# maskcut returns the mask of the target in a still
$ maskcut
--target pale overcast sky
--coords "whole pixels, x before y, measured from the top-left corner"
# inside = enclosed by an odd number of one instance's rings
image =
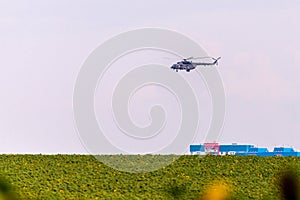
[[[220,143],[249,143],[261,146],[287,145],[300,149],[300,81],[299,77],[300,71],[300,1],[251,1],[247,3],[239,1],[161,1],[157,0],[147,1],[60,1],[56,0],[46,1],[31,0],[25,1],[0,1],[0,6],[0,103],[0,153],[85,153],[86,151],[82,145],[75,128],[72,107],[72,94],[77,75],[83,62],[96,47],[111,37],[125,31],[147,27],[156,27],[174,30],[191,38],[207,50],[209,55],[222,57],[219,67],[226,93],[226,119],[220,139]]]

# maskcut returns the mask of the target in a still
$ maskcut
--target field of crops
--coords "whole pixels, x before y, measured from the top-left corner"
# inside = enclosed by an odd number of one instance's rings
[[[288,157],[248,157],[226,156],[207,156],[203,158],[196,156],[183,156],[168,166],[156,171],[142,174],[135,174],[117,171],[97,161],[93,156],[83,155],[0,155],[0,171],[1,175],[11,186],[13,191],[20,197],[26,199],[201,199],[202,195],[210,189],[214,184],[223,183],[230,189],[231,199],[280,199],[278,178],[282,171],[288,166],[293,166],[299,175],[300,163],[300,158]],[[0,190],[8,190],[2,180]],[[137,159],[144,156],[136,156]]]

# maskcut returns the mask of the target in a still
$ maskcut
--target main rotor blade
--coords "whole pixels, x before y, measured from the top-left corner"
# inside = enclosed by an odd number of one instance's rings
[[[167,57],[162,57],[163,59],[174,60],[179,59],[177,58],[173,57],[175,58]]]
[[[200,59],[211,58],[212,60],[212,57],[206,56],[204,57],[196,57],[192,59]]]
[[[192,60],[197,59],[205,59],[209,58],[210,59],[217,60],[220,58],[216,58],[218,59],[208,56],[205,56],[201,57],[192,57],[184,58],[184,60],[190,60],[194,59]]]

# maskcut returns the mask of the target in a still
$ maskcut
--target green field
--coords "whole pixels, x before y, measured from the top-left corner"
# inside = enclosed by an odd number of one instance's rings
[[[93,156],[83,155],[0,155],[0,170],[1,176],[9,182],[14,192],[20,197],[24,199],[199,199],[203,193],[209,189],[213,183],[223,182],[230,186],[231,194],[231,199],[280,199],[280,195],[278,178],[282,171],[288,166],[292,166],[299,175],[300,169],[300,158],[288,157],[248,157],[226,156],[207,156],[203,158],[196,156],[183,156],[168,166],[156,171],[142,174],[135,174],[117,171],[97,161]],[[146,156],[135,156],[136,159],[143,158]]]

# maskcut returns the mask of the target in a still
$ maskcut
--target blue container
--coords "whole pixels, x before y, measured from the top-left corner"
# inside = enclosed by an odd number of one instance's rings
[[[190,145],[190,151],[191,153],[198,152],[204,152],[205,150],[204,149],[204,145]]]
[[[267,148],[253,147],[249,149],[249,153],[253,152],[251,153],[257,153],[268,152],[268,149]]]
[[[243,145],[233,144],[231,145],[220,145],[220,152],[223,153],[236,152],[234,153],[243,152],[248,152],[250,148],[252,148],[255,146],[253,145]]]
[[[281,147],[275,147],[273,151],[276,152],[295,152],[293,148]]]

